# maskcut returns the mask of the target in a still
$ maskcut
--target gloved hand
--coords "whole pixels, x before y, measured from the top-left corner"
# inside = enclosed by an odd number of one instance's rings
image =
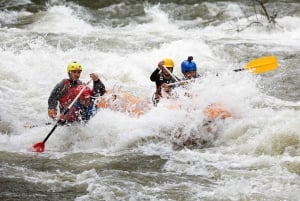
[[[158,67],[156,67],[160,70],[162,70],[164,63],[164,61],[160,61],[158,64]]]
[[[99,78],[98,74],[94,73],[91,73],[90,75],[90,79],[91,77],[93,81],[98,81],[99,79]]]
[[[57,117],[57,111],[54,109],[48,109],[48,115],[49,117],[54,119],[55,118]]]

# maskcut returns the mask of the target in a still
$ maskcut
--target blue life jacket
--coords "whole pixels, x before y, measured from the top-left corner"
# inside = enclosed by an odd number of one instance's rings
[[[96,114],[97,110],[94,105],[93,102],[89,105],[86,107],[82,106],[78,101],[73,105],[78,109],[80,115],[80,119],[86,123],[88,120]]]

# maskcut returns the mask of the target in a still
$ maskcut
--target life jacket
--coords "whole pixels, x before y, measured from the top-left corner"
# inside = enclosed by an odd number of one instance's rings
[[[67,78],[64,82],[64,86],[62,90],[60,91],[63,93],[67,93],[60,99],[59,103],[60,101],[60,106],[61,108],[65,108],[69,106],[70,104],[74,99],[77,95],[76,92],[77,84],[72,86],[71,85],[70,81]]]

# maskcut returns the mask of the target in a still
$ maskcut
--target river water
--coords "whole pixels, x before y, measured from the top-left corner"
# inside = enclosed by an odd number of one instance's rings
[[[47,1],[21,0],[0,0],[0,144],[0,200],[71,200],[82,201],[105,200],[203,200],[207,201],[224,200],[283,200],[296,201],[300,199],[300,83],[299,79],[300,71],[300,0],[269,1],[266,7],[270,15],[277,13],[276,25],[270,25],[262,15],[256,15],[252,1],[202,1],[198,0],[148,1],[129,0],[123,1],[51,0]],[[191,87],[191,93],[196,94],[198,100],[189,100],[181,95],[177,102],[185,107],[172,109],[159,105],[138,118],[121,112],[102,110],[85,126],[58,127],[46,143],[45,153],[35,153],[30,150],[32,145],[43,140],[54,125],[44,125],[51,120],[47,116],[47,99],[54,85],[67,76],[66,70],[67,62],[79,61],[84,69],[80,79],[87,81],[91,72],[97,72],[108,89],[118,87],[150,102],[155,88],[149,77],[161,59],[167,57],[173,58],[175,65],[174,73],[181,78],[180,63],[192,54],[202,78]],[[182,139],[175,136],[181,131],[182,138],[196,135],[205,138],[208,134],[202,126],[205,106],[213,102],[219,102],[231,112],[232,117],[215,123],[212,129],[218,135],[209,144],[192,147],[182,147]],[[268,55],[276,55],[279,65],[277,70],[257,75],[247,71],[235,72],[231,70],[242,68],[251,60]],[[24,128],[24,123],[38,126],[33,128]],[[258,14],[261,9],[256,5],[256,10]]]

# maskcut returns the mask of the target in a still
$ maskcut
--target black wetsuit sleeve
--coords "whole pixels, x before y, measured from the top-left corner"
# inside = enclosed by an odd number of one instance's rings
[[[57,84],[52,91],[48,99],[48,109],[57,109],[57,107],[58,103],[61,98],[63,94],[63,92],[65,85],[64,80],[63,80]]]
[[[93,90],[94,96],[98,96],[98,95],[102,96],[106,91],[105,86],[99,78],[97,81],[93,81]]]
[[[156,68],[151,75],[150,78],[151,81],[156,82],[158,78],[160,70],[157,68]]]

